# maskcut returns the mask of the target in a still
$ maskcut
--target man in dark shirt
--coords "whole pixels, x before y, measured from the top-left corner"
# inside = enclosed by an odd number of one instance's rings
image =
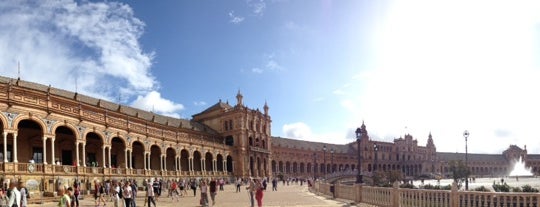
[[[216,180],[211,178],[210,180],[211,180],[209,184],[210,188],[209,191],[210,189],[210,196],[212,201],[212,205],[215,205],[215,197],[217,193],[217,184]]]
[[[160,185],[158,180],[157,179],[153,182],[152,186],[155,194],[158,194],[155,196],[155,200],[158,201],[160,195],[159,191]]]

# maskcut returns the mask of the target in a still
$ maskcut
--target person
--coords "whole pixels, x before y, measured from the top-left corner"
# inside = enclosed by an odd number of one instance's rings
[[[67,191],[63,188],[60,189],[60,192],[61,196],[60,200],[58,204],[59,207],[71,207],[71,198],[70,200],[71,193],[73,189],[70,186]]]
[[[125,207],[129,207],[132,206],[133,191],[132,190],[131,186],[130,181],[127,181],[124,186],[122,190],[124,200],[125,204]]]
[[[8,205],[6,206],[11,207],[18,207],[20,203],[21,199],[21,195],[19,190],[17,189],[16,184],[18,183],[14,182],[10,182],[9,187],[8,198],[9,196]]]
[[[278,182],[276,178],[275,177],[272,181],[272,191],[277,191],[277,184]]]
[[[96,180],[95,183],[95,196],[94,194],[96,206],[99,206],[103,201],[103,206],[106,206],[106,201],[104,200],[104,196],[105,190],[103,184]]]
[[[193,190],[194,196],[195,197],[196,196],[197,184],[195,180],[191,180],[191,189]]]
[[[114,207],[120,207],[118,206],[119,202],[120,197],[119,199],[119,197],[120,189],[117,183],[113,183],[112,186],[110,193],[111,191],[111,198],[113,202]]]
[[[154,189],[153,186],[147,185],[146,188],[146,193],[148,205],[148,207],[151,207],[151,203],[156,207],[156,204],[154,199],[155,195]]]
[[[238,178],[236,182],[236,191],[237,193],[241,191],[240,190],[241,182],[242,182],[240,178]]]
[[[73,186],[74,192],[73,191],[74,197],[73,195],[72,205],[73,203],[72,207],[79,207],[79,200],[80,190],[79,183],[76,181],[75,181]]]
[[[137,187],[136,182],[135,180],[131,180],[133,181],[129,182],[131,189],[132,198],[131,201],[131,206],[126,206],[129,207],[136,207],[136,201],[138,186]]]
[[[219,183],[220,189],[218,190],[223,191],[224,191],[224,187],[223,189],[224,185],[224,179],[222,178],[220,178]]]
[[[155,200],[158,201],[160,196],[159,195],[159,180],[158,182],[157,177],[152,184],[153,190],[155,194],[158,194],[156,195],[155,196]]]
[[[261,183],[259,179],[258,178],[255,182],[255,198],[257,201],[258,207],[262,207],[263,191],[264,188]]]
[[[28,196],[29,198],[29,194],[28,190],[24,185],[24,183],[21,183],[20,186],[21,200],[20,205],[21,203],[21,207],[27,207],[28,202],[27,201]]]
[[[210,180],[209,185],[210,197],[212,201],[212,205],[215,205],[215,197],[217,194],[217,181],[215,179],[211,179],[211,182]]]
[[[179,196],[177,182],[174,180],[172,180],[170,184],[170,189],[169,191],[171,195],[171,198],[174,202],[174,199],[175,197],[178,202],[179,200]]]
[[[205,181],[203,179],[200,184],[201,195],[200,204],[203,206],[208,206],[208,187]]]
[[[254,207],[254,194],[256,191],[255,186],[255,182],[254,184],[253,178],[249,178],[248,181],[248,187],[247,185],[246,190],[248,190],[250,201],[251,207]]]

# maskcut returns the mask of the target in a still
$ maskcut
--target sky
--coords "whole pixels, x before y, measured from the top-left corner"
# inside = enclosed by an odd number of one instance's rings
[[[365,122],[371,140],[390,141],[410,133],[422,145],[426,145],[428,134],[432,134],[438,152],[465,152],[464,130],[469,130],[468,151],[472,153],[500,153],[512,144],[527,148],[528,152],[540,154],[537,127],[540,122],[540,60],[540,5],[535,1],[411,1],[313,0],[159,1],[76,1],[68,0],[46,1],[23,1],[9,0],[0,2],[0,75],[49,85],[172,117],[187,119],[221,100],[235,104],[237,91],[241,92],[248,107],[261,110],[267,102],[272,120],[272,135],[303,140],[341,144],[355,141],[354,130]]]

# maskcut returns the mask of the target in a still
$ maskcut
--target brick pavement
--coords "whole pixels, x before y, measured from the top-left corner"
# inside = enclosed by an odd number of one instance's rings
[[[288,186],[278,185],[278,191],[269,191],[271,187],[264,193],[263,202],[263,206],[270,207],[287,207],[291,206],[296,207],[305,207],[309,206],[314,207],[345,207],[350,206],[373,207],[373,206],[364,204],[354,205],[347,201],[340,200],[336,200],[316,195],[308,191],[307,186],[291,185]],[[234,185],[225,185],[225,191],[219,191],[216,197],[216,202],[215,207],[246,207],[250,206],[248,193],[243,185],[241,193],[236,193]],[[188,195],[180,198],[179,202],[174,201],[170,198],[164,197],[162,196],[157,202],[157,207],[199,206],[200,193],[197,190],[197,197],[193,197],[193,191],[188,191]],[[81,207],[95,207],[94,200],[89,195],[83,200],[81,200]],[[28,207],[56,207],[56,203],[52,202],[42,204],[32,204]],[[144,192],[139,192],[139,195],[137,199],[137,206],[141,207],[144,202]],[[107,202],[107,207],[114,207],[113,202]]]

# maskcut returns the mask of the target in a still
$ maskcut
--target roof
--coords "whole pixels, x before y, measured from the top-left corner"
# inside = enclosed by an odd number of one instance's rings
[[[298,140],[289,138],[276,137],[272,137],[272,144],[273,148],[274,146],[286,148],[293,148],[314,151],[322,151],[323,147],[326,146],[327,150],[329,150],[334,149],[336,153],[345,153],[349,152],[349,145],[343,145],[333,144],[318,142],[314,142],[302,140]]]
[[[230,109],[233,107],[226,103],[225,103],[220,100],[219,101],[219,102],[213,105],[201,112],[197,114],[193,115],[194,116],[195,116],[206,113],[218,110]]]
[[[507,161],[503,155],[499,154],[476,154],[468,153],[467,156],[468,160],[472,162],[488,162],[498,161],[505,162]],[[465,153],[459,153],[441,152],[437,152],[437,157],[438,155],[439,160],[443,161],[460,160],[464,160],[465,158]]]

